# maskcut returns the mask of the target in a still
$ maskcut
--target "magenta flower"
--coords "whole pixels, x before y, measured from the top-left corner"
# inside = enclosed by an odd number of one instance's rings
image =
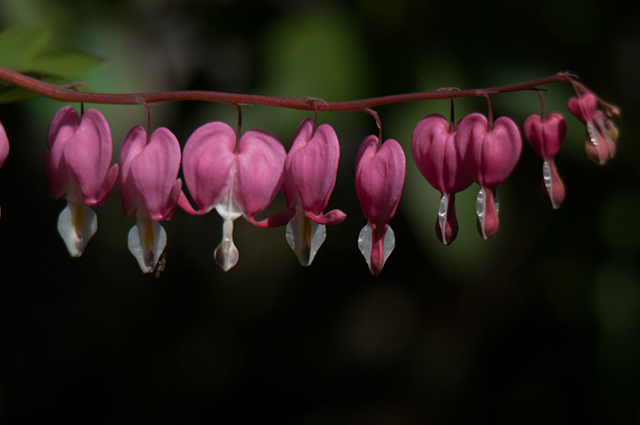
[[[378,137],[373,134],[364,139],[359,149],[357,157],[355,182],[357,195],[364,215],[367,219],[367,225],[361,230],[358,240],[358,246],[366,260],[370,271],[375,276],[379,275],[387,259],[395,246],[394,232],[388,224],[395,214],[400,198],[404,184],[406,165],[406,159],[403,151],[399,143],[391,138],[378,147]]]
[[[486,116],[478,113],[473,113],[463,118],[458,124],[457,128],[456,143],[467,170],[475,182],[481,186],[476,202],[477,223],[480,234],[486,240],[490,238],[497,232],[499,224],[496,188],[506,180],[517,164],[522,148],[522,143],[519,128],[512,119],[505,117],[499,117],[490,129]]]
[[[558,113],[552,113],[544,120],[540,115],[534,114],[528,117],[523,127],[525,138],[532,147],[538,156],[543,159],[543,175],[542,190],[543,198],[555,209],[559,208],[565,196],[565,190],[564,185],[558,173],[555,165],[554,158],[558,151],[566,133],[566,124],[564,118]]]
[[[144,273],[150,273],[154,271],[161,255],[166,246],[167,237],[164,229],[157,221],[172,219],[181,192],[182,182],[178,177],[181,160],[181,150],[177,139],[167,128],[158,128],[148,140],[147,130],[140,126],[136,126],[130,130],[125,139],[120,154],[121,172],[117,182],[125,216],[137,215],[137,222],[128,234],[128,246]]]
[[[411,145],[412,156],[418,168],[427,181],[436,189],[442,193],[435,227],[437,235],[443,245],[448,245],[456,238],[458,231],[458,224],[455,212],[455,194],[469,187],[473,180],[466,170],[463,161],[458,152],[455,141],[456,133],[455,128],[444,116],[437,114],[431,114],[422,119],[417,125],[412,134]]]
[[[9,152],[9,144],[7,135],[1,122],[0,123],[0,168],[3,166],[8,156]]]
[[[86,110],[80,119],[74,108],[67,106],[58,111],[53,118],[48,131],[48,149],[45,155],[44,165],[50,193],[54,199],[65,197],[69,203],[59,216],[58,229],[72,257],[80,257],[90,239],[97,230],[97,216],[89,206],[104,205],[116,180],[118,172],[118,165],[110,166],[112,154],[112,141],[110,129],[106,120],[100,112],[94,109]]]
[[[290,219],[293,213],[288,210],[261,221],[256,221],[255,216],[264,210],[273,200],[282,187],[283,169],[286,153],[279,141],[272,134],[259,130],[252,130],[245,133],[239,140],[231,127],[221,122],[212,122],[202,126],[195,131],[186,142],[183,154],[183,171],[186,184],[193,199],[199,207],[199,211],[194,210],[183,195],[178,204],[186,211],[192,214],[204,214],[215,208],[224,220],[222,241],[215,251],[214,256],[218,263],[226,272],[237,263],[239,253],[232,240],[233,221],[243,215],[248,221],[257,226],[268,227],[282,225]]]
[[[339,210],[333,210],[323,214],[335,185],[340,152],[340,148],[337,136],[332,127],[326,124],[320,126],[314,131],[314,123],[309,119],[305,119],[298,127],[284,165],[284,181],[283,192],[288,208],[295,209],[295,215],[287,225],[286,236],[289,246],[293,249],[302,265],[307,266],[311,264],[319,248],[326,238],[326,225],[337,224],[345,220],[346,214]]]
[[[8,138],[6,134],[5,129],[0,121],[0,168],[3,166],[8,156],[10,148],[9,145]]]
[[[611,119],[611,112],[616,113],[616,110],[608,109],[606,115],[604,111],[598,108],[598,101],[595,95],[590,91],[577,98],[575,97],[569,99],[567,105],[569,111],[581,121],[585,124],[587,133],[585,144],[585,149],[589,158],[599,165],[603,165],[610,159],[614,157],[616,149],[616,142],[618,135],[618,131],[615,125]]]

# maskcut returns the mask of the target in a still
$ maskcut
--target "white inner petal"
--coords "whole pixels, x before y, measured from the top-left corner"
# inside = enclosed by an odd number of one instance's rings
[[[321,224],[317,224],[304,215],[303,210],[298,210],[293,218],[289,222],[286,227],[286,241],[295,253],[302,266],[309,266],[313,261],[318,250],[326,238],[326,226]]]
[[[358,238],[358,247],[363,255],[372,274],[374,274],[371,262],[371,255],[373,244],[373,229],[371,225],[367,224],[362,228]],[[389,256],[395,247],[395,236],[394,232],[390,226],[388,226],[385,235],[383,243],[383,250],[384,256],[383,267]]]
[[[162,226],[157,222],[152,220],[148,217],[139,217],[135,226],[131,228],[128,237],[128,246],[130,251],[136,259],[141,269],[145,273],[150,273],[154,271],[160,257],[166,247],[167,239],[166,232]]]
[[[69,252],[72,257],[79,257],[83,254],[88,242],[97,231],[97,217],[94,211],[83,203],[70,201],[60,215],[58,222],[58,231],[65,243]]]

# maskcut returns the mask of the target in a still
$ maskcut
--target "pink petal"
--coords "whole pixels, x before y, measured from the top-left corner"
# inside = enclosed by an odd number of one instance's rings
[[[59,110],[54,116],[49,126],[47,143],[48,149],[45,154],[44,163],[45,172],[47,179],[49,191],[52,198],[57,199],[66,196],[72,182],[64,156],[64,151],[68,140],[74,135],[76,130],[80,124],[80,118],[74,108],[70,106],[66,106]]]
[[[292,207],[295,203],[300,202],[303,209],[316,215],[320,215],[326,206],[335,184],[340,152],[338,139],[332,127],[326,124],[322,125],[316,129],[315,134],[309,139],[310,134],[309,129],[313,125],[309,119],[305,119],[301,124],[294,140],[285,164],[285,194],[288,206]]]
[[[236,156],[234,152],[236,141],[236,135],[233,129],[225,123],[219,122],[211,122],[200,127],[190,136],[184,147],[182,164],[185,182],[193,199],[201,209],[207,212],[215,207],[229,191],[229,187],[233,179],[231,172],[236,160]],[[180,202],[181,207],[185,202]]]
[[[522,145],[519,128],[512,120],[506,117],[499,117],[494,123],[492,130],[488,132],[488,123],[486,117],[477,113],[473,113],[462,119],[457,128],[456,142],[461,155],[464,159],[467,170],[472,177],[479,185],[494,188],[503,183],[514,169],[520,156]]]
[[[570,98],[567,103],[567,107],[570,113],[584,123],[586,123],[593,120],[593,117],[597,107],[597,100],[594,94],[589,91],[578,98],[574,97]]]
[[[132,161],[131,169],[134,179],[136,188],[146,207],[150,217],[153,221],[167,220],[173,217],[182,185],[181,181],[177,180],[181,159],[180,145],[176,137],[167,128],[158,128],[151,136],[149,143],[144,148]]]
[[[1,122],[0,123],[0,168],[3,166],[8,156],[10,147],[9,146],[8,138],[6,134],[5,130]]]
[[[237,158],[237,169],[233,186],[234,200],[241,208],[246,218],[252,218],[267,208],[281,189],[283,178],[283,169],[286,156],[286,152],[282,145],[274,136],[267,132],[259,130],[252,130],[245,133],[240,140]]]
[[[346,214],[342,211],[338,209],[334,209],[326,213],[314,214],[313,212],[305,211],[304,214],[306,216],[316,223],[324,225],[331,225],[338,224],[342,222],[346,219]]]
[[[103,115],[95,109],[88,109],[81,118],[80,124],[75,133],[67,142],[63,152],[70,174],[80,188],[85,203],[92,206],[105,203],[117,177],[118,164],[109,169],[112,153],[112,144],[111,133],[107,122]]]
[[[455,132],[450,132],[450,124],[442,115],[432,114],[422,119],[417,125],[412,135],[411,144],[412,155],[418,168],[427,181],[436,189],[443,193],[452,194],[466,189],[473,181],[471,177],[466,170],[457,149],[455,141]]]
[[[377,226],[385,226],[395,214],[403,188],[405,176],[406,160],[404,153],[399,143],[392,139],[385,141],[378,151],[378,137],[371,135],[364,139],[360,147],[357,158],[355,185],[358,198],[364,215],[369,222]]]
[[[147,133],[145,128],[141,126],[135,126],[130,130],[126,136],[121,149],[119,162],[120,166],[120,173],[117,182],[118,191],[122,202],[125,217],[128,217],[135,213],[140,206],[142,201],[135,184],[134,178],[131,172],[131,165],[135,157],[140,154],[146,145],[147,141]]]
[[[559,113],[553,113],[548,116],[546,121],[543,122],[540,115],[534,114],[528,117],[523,127],[525,138],[532,147],[538,156],[542,158],[549,158],[555,156],[559,150],[562,142],[566,133],[566,124],[564,118]]]

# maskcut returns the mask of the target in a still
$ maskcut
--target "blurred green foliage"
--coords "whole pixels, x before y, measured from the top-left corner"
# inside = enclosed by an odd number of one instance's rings
[[[105,60],[77,52],[64,51],[60,52],[42,52],[51,39],[52,31],[50,27],[39,26],[5,31],[0,34],[0,66],[52,83],[59,84],[71,82],[76,78],[95,70],[100,67],[105,65]],[[0,103],[11,103],[31,99],[40,95],[12,85],[3,81],[0,85]]]

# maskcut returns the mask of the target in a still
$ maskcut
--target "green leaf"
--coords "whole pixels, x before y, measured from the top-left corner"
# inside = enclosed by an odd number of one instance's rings
[[[107,61],[101,58],[75,52],[53,52],[39,55],[32,59],[29,64],[31,72],[54,76],[62,78],[66,80],[71,80],[95,70],[105,65]]]
[[[44,26],[6,31],[0,34],[0,65],[31,77],[56,84],[62,84],[70,82],[83,75],[93,71],[107,63],[104,59],[82,53],[65,51],[61,52],[49,52],[41,53],[51,38],[51,28]],[[0,103],[10,103],[35,98],[39,95],[0,80]]]
[[[51,38],[51,29],[48,27],[32,27],[23,29],[11,30],[0,33],[0,65],[18,72],[27,72],[29,63],[33,57],[37,55],[47,44]]]

